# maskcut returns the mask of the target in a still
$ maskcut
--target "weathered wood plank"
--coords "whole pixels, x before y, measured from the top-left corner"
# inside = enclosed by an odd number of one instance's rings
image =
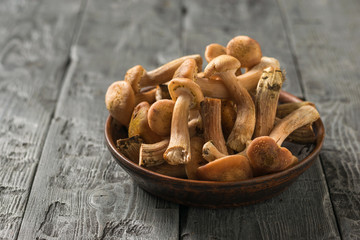
[[[298,58],[304,84],[306,98],[316,103],[324,121],[327,135],[323,149],[320,155],[328,184],[331,198],[342,237],[346,239],[360,239],[360,233],[360,139],[360,93],[359,69],[360,59],[358,55],[360,51],[360,18],[359,13],[360,1],[330,1],[279,1],[287,19],[292,41]]]
[[[193,208],[183,208],[181,222],[181,238],[186,239],[327,239],[339,238],[336,222],[321,165],[318,160],[314,165],[295,182],[292,186],[279,196],[265,202],[251,206],[247,206],[235,209],[210,210]],[[297,96],[302,96],[299,76],[294,62],[295,58],[290,48],[283,23],[280,10],[276,1],[250,1],[246,2],[228,1],[184,1],[185,12],[183,37],[185,53],[191,52],[195,49],[203,48],[207,44],[215,42],[225,45],[229,39],[237,35],[248,35],[258,40],[262,47],[264,55],[278,58],[281,64],[287,70],[287,84],[284,88]]]
[[[81,1],[27,1],[10,0],[1,2],[0,9],[0,154],[0,239],[15,239],[19,231],[33,179],[54,109],[66,63],[79,8]]]
[[[179,1],[102,1],[90,0],[87,5],[83,25],[78,42],[73,49],[73,61],[67,74],[54,118],[51,124],[40,161],[20,233],[18,238],[37,239],[118,239],[122,238],[141,239],[178,239],[179,213],[178,206],[158,199],[146,193],[135,185],[127,174],[116,164],[105,146],[103,133],[107,110],[105,109],[104,98],[107,87],[114,81],[122,79],[127,69],[136,64],[141,64],[148,70],[181,55],[179,45],[180,18]]]

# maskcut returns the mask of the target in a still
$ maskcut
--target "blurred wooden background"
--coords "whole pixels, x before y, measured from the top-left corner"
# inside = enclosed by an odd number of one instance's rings
[[[44,1],[2,0],[0,7],[0,239],[241,239],[360,239],[360,73],[360,1],[354,0],[339,1],[333,0],[263,0],[259,1],[123,0],[78,0]],[[137,187],[112,158],[104,143],[103,130],[107,113],[104,103],[105,91],[112,81],[122,80],[127,69],[139,63],[149,70],[182,55],[204,52],[206,45],[214,42],[225,45],[235,35],[249,35],[260,43],[264,55],[277,58],[287,73],[286,91],[315,103],[320,112],[326,128],[326,141],[319,157],[315,164],[281,195],[263,203],[239,208],[213,210],[181,206],[153,197]]]

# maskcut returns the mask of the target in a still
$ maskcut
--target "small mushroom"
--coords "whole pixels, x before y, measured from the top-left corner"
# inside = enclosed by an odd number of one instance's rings
[[[169,136],[171,128],[171,123],[174,105],[175,105],[174,101],[166,99],[161,100],[157,101],[156,102],[152,104],[148,112],[148,116],[149,126],[154,132],[161,136]]]
[[[198,180],[197,171],[198,167],[199,167],[206,164],[207,163],[202,157],[202,148],[204,141],[201,137],[194,137],[192,138],[191,139],[191,156],[190,160],[186,163],[185,168],[188,179]]]
[[[198,177],[202,180],[215,181],[239,181],[251,178],[253,177],[252,169],[249,163],[249,161],[245,156],[239,155],[229,155],[211,162],[210,162],[203,166],[199,166],[197,173]]]
[[[128,130],[128,136],[130,137],[138,135],[143,139],[145,143],[155,143],[161,141],[162,139],[161,137],[150,129],[148,122],[148,111],[150,107],[149,103],[145,102],[140,102],[134,109],[130,122]]]
[[[226,49],[226,53],[236,58],[240,61],[242,69],[243,68],[250,68],[260,63],[260,61],[262,57],[262,53],[260,45],[257,41],[247,36],[237,36],[228,42]]]
[[[281,120],[273,129],[269,136],[264,136],[256,138],[248,145],[246,152],[251,165],[256,172],[264,174],[281,171],[294,164],[294,158],[291,152],[287,149],[281,146],[283,142],[291,132],[300,127],[315,121],[320,117],[318,111],[314,107],[307,105],[308,106],[303,106],[293,112]]]
[[[205,51],[205,58],[208,63],[212,61],[215,58],[221,55],[226,55],[226,47],[225,47],[221,45],[216,43],[212,43],[212,44],[207,45]]]
[[[273,128],[275,119],[279,96],[282,85],[284,78],[280,69],[275,69],[270,67],[265,69],[260,79],[257,87],[255,100],[256,114],[256,121],[254,133],[254,138],[261,136],[268,136]]]
[[[131,87],[127,82],[122,81],[118,81],[111,84],[108,88],[105,97],[106,108],[107,108],[111,116],[121,124],[128,127],[131,117],[132,111],[135,106],[135,95]]]
[[[235,58],[231,56],[227,55],[221,55],[210,62],[206,67],[204,71],[206,77],[216,74],[220,76],[223,80],[224,84],[228,90],[231,95],[237,106],[237,116],[235,124],[227,140],[227,145],[232,149],[238,152],[242,151],[245,147],[247,141],[251,139],[254,130],[255,124],[255,108],[254,103],[250,95],[246,89],[237,81],[235,74],[236,70],[240,67],[240,62]]]
[[[140,92],[135,94],[131,86],[128,82],[124,81],[116,81],[109,86],[106,93],[105,98],[106,107],[113,118],[117,120],[121,124],[127,127],[130,121],[131,115],[135,106],[142,101],[146,101],[152,104],[155,100],[155,89],[150,90],[146,92]]]
[[[170,81],[173,77],[174,73],[185,60],[190,59],[195,59],[198,69],[202,69],[202,59],[200,55],[196,54],[197,55],[191,55],[182,57],[174,60],[154,70],[147,72],[143,67],[139,65],[135,66],[128,70],[125,76],[125,81],[129,82],[135,92],[139,92],[143,87],[152,86],[156,86],[164,83]]]
[[[205,98],[203,102],[202,101],[200,105],[201,109],[200,110],[201,116],[203,120],[204,135],[204,139],[207,143],[210,139],[220,152],[227,155],[228,153],[223,134],[222,130],[221,121],[221,100],[213,98]]]
[[[188,162],[191,156],[190,149],[190,139],[188,126],[188,122],[189,110],[195,108],[199,109],[200,103],[204,98],[200,88],[196,83],[188,79],[184,78],[176,78],[171,80],[168,86],[170,94],[173,100],[176,101],[173,112],[171,127],[170,141],[168,149],[164,152],[164,159],[170,164],[175,165],[180,164],[184,164]]]

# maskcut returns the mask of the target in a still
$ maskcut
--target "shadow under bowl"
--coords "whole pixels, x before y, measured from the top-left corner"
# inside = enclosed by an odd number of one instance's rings
[[[313,148],[309,154],[296,165],[282,172],[270,174],[246,180],[234,182],[225,182],[203,181],[175,178],[153,172],[137,165],[121,153],[116,147],[116,140],[119,133],[114,130],[120,131],[113,123],[113,119],[110,115],[107,119],[105,127],[105,137],[108,148],[116,161],[133,179],[142,189],[154,195],[166,200],[189,206],[215,208],[234,207],[252,204],[269,199],[279,194],[294,182],[302,173],[308,169],[315,160],[321,149],[324,139],[325,132],[323,123],[319,118],[313,125],[316,135],[316,141]],[[289,93],[282,91],[279,99],[279,103],[298,102],[303,101]],[[124,131],[122,134],[127,135]]]

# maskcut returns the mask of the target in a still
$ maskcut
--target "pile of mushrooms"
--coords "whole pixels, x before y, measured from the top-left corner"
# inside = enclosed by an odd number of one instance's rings
[[[140,64],[128,70],[123,81],[117,81],[109,86],[105,98],[106,106],[115,122],[127,128],[129,138],[117,140],[117,148],[128,158],[143,167],[168,176],[198,180],[219,181],[238,181],[271,173],[279,172],[298,164],[298,159],[289,150],[281,146],[285,139],[301,143],[311,143],[315,141],[315,135],[311,124],[320,117],[314,105],[309,102],[279,104],[278,99],[285,77],[278,61],[274,58],[262,56],[261,48],[257,41],[247,36],[238,36],[229,41],[226,47],[215,43],[206,46],[205,57],[208,63],[202,72],[202,59],[200,55],[188,55],[172,61],[154,70],[147,72]]]

